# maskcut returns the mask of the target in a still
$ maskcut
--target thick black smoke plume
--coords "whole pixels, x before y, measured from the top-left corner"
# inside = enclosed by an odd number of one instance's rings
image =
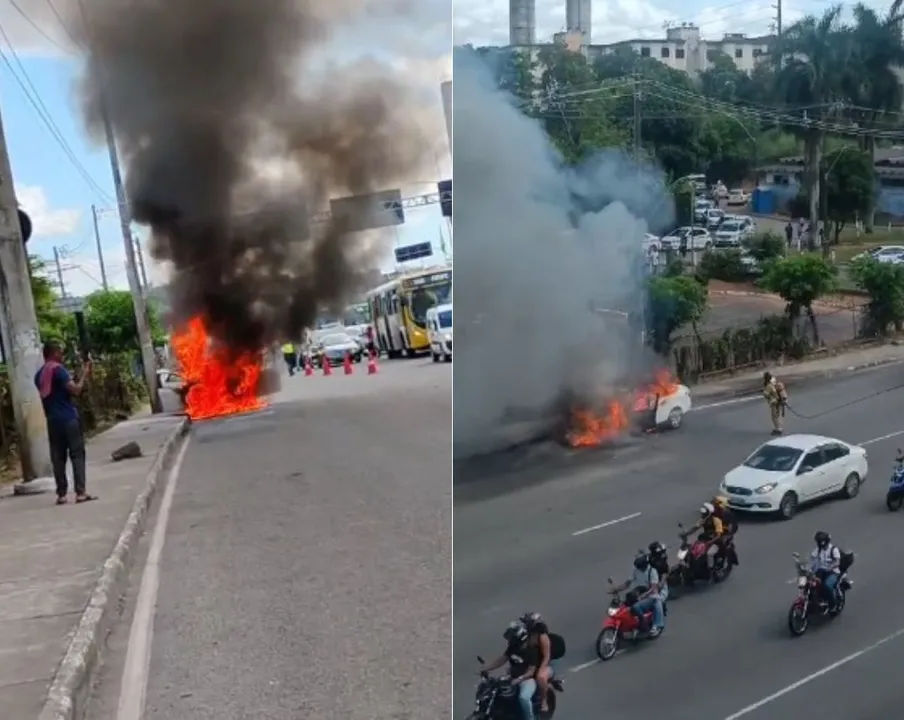
[[[260,348],[273,341],[298,337],[323,307],[340,305],[354,289],[363,249],[360,234],[346,233],[341,220],[315,221],[329,198],[390,189],[416,174],[428,144],[421,131],[409,121],[410,93],[375,61],[325,70],[321,51],[335,32],[374,13],[366,0],[100,0],[83,0],[70,21],[88,55],[82,87],[87,126],[94,136],[103,138],[103,109],[107,109],[126,167],[128,200],[134,220],[152,227],[154,258],[172,263],[176,309],[181,318],[202,315],[213,334],[236,350]],[[393,3],[393,11],[404,12],[403,3]]]

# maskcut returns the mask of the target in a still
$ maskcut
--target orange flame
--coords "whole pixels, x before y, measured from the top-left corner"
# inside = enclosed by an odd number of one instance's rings
[[[592,411],[585,409],[575,410],[573,414],[574,428],[567,433],[566,440],[571,447],[593,447],[612,439],[624,432],[629,426],[627,414],[622,404],[614,400],[609,402],[606,415],[597,415]]]
[[[171,336],[171,344],[180,366],[183,379],[188,389],[185,398],[186,413],[193,421],[260,410],[267,405],[257,394],[263,366],[261,355],[246,353],[231,361],[227,360],[224,352],[213,345],[202,320],[194,317],[186,326]]]
[[[629,429],[630,423],[627,408],[631,407],[635,414],[655,409],[659,400],[677,392],[680,386],[668,372],[663,370],[657,373],[653,382],[633,394],[633,403],[609,400],[604,414],[585,408],[575,409],[572,413],[572,428],[566,435],[566,443],[574,448],[599,446],[619,436]]]

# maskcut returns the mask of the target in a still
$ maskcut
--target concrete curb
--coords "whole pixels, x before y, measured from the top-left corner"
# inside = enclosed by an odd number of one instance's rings
[[[137,498],[113,550],[105,562],[100,576],[53,680],[39,720],[82,720],[91,691],[95,673],[99,668],[106,638],[120,612],[119,606],[134,560],[134,550],[143,533],[146,519],[152,502],[163,477],[171,465],[191,425],[190,421],[186,416],[165,442],[147,473],[145,486]]]
[[[782,371],[795,366],[763,366],[763,370],[755,377],[736,380],[739,387],[722,389],[712,388],[707,392],[707,383],[701,383],[690,387],[693,397],[699,397],[703,399],[736,398],[757,395],[761,394],[762,378],[762,372],[769,370],[775,373],[787,386],[792,387],[799,382],[811,380],[818,378],[826,378],[846,373],[904,363],[904,357],[887,358],[841,367],[795,373],[784,376]]]
[[[708,294],[712,295],[726,297],[756,297],[767,298],[779,301],[784,302],[781,297],[772,293],[753,291],[725,290],[710,290]],[[857,305],[852,298],[865,298],[865,294],[857,292],[848,294],[852,299],[852,302],[821,300],[814,301],[813,306],[838,310],[851,309]]]

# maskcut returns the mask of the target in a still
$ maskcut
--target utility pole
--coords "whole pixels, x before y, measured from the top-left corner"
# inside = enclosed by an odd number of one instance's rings
[[[642,100],[640,92],[640,87],[637,73],[635,70],[633,82],[633,130],[634,156],[635,162],[639,164],[641,161],[641,154],[642,150],[641,141],[641,116]]]
[[[776,0],[776,4],[772,7],[776,10],[776,20],[775,27],[777,39],[778,59],[778,66],[780,70],[783,63],[783,31],[782,8],[782,0]]]
[[[132,236],[130,211],[125,194],[114,134],[106,106],[102,105],[101,110],[118,208],[120,223],[126,255],[126,268],[130,289],[132,296],[141,351],[142,362],[152,413],[162,413],[162,408],[157,387],[156,358],[153,346],[145,300],[139,279]]]
[[[98,212],[96,206],[94,204],[91,208],[92,212],[93,222],[96,246],[100,269],[103,289],[106,293],[109,289],[104,260],[100,233],[99,229]]]
[[[148,282],[142,247],[140,239],[136,236],[132,236],[136,247],[141,278],[144,292],[146,293],[148,288]]]
[[[14,418],[23,477],[23,482],[14,488],[16,492],[25,494],[45,491],[44,483],[32,483],[39,478],[46,478],[51,475],[51,468],[46,423],[41,401],[33,377],[42,364],[40,340],[30,279],[30,270],[19,223],[18,206],[2,121],[0,118],[0,285],[4,290],[0,295],[0,330],[6,357],[8,380],[13,403]]]
[[[60,293],[63,298],[67,297],[61,266],[59,250],[55,245],[53,249],[58,282]]]

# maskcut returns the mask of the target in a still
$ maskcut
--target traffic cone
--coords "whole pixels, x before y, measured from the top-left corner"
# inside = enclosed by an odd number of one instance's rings
[[[322,359],[322,364],[323,376],[332,376],[332,371],[331,364],[328,358],[325,355]]]
[[[347,352],[345,356],[343,364],[344,368],[344,375],[350,375],[353,373],[353,369],[351,353]]]
[[[376,353],[372,351],[369,355],[367,365],[367,371],[368,375],[376,375],[378,370],[377,365]]]
[[[313,369],[310,358],[306,358],[304,365],[304,376],[313,376]]]

